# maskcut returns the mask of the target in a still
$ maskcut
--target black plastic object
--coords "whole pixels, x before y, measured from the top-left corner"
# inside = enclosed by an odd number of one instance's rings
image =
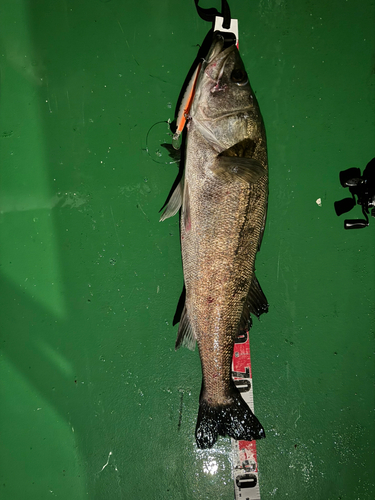
[[[238,476],[237,475],[236,481],[237,487],[242,489],[251,488],[255,487],[257,484],[257,477],[253,474],[246,474]]]
[[[356,204],[355,199],[351,198],[346,198],[341,200],[334,203],[336,214],[339,216],[351,210]]]
[[[344,188],[348,187],[352,197],[343,199],[334,203],[336,214],[339,216],[353,209],[356,204],[361,205],[364,219],[346,219],[344,222],[344,229],[359,229],[369,226],[369,221],[368,214],[370,213],[372,217],[375,217],[375,157],[367,165],[362,176],[360,169],[354,167],[340,172],[340,183]]]
[[[198,14],[203,20],[210,22],[215,23],[215,19],[218,15],[223,18],[222,28],[225,30],[229,30],[231,23],[231,14],[229,5],[227,0],[221,0],[221,12],[220,14],[216,8],[208,8],[210,9],[203,8],[198,5],[199,0],[195,0],[195,3]],[[236,43],[236,38],[234,34],[227,31],[221,31],[219,30],[223,37],[224,41],[224,48]]]
[[[200,17],[204,20],[210,22],[214,22],[215,16],[220,16],[224,18],[223,25],[223,29],[229,29],[230,25],[231,17],[230,9],[227,0],[221,0],[221,13],[218,12],[216,8],[211,8],[209,9],[198,6],[199,0],[195,0],[196,9]]]

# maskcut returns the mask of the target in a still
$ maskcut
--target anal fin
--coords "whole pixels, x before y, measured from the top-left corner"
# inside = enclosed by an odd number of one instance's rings
[[[176,351],[181,346],[186,347],[191,350],[195,349],[196,342],[196,338],[195,336],[188,317],[187,311],[185,306],[182,312],[178,330],[177,338],[175,346]]]

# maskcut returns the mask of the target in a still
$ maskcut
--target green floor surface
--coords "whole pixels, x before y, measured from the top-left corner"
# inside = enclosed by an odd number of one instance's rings
[[[5,500],[40,500],[58,498],[66,500],[174,500],[233,499],[229,438],[221,438],[212,450],[197,451],[194,436],[201,377],[198,352],[174,351],[176,332],[172,319],[183,282],[177,216],[161,224],[157,215],[178,172],[158,143],[168,139],[166,123],[153,128],[146,145],[147,132],[158,121],[172,120],[181,85],[210,26],[198,17],[193,1],[129,2],[118,0],[2,0],[0,4],[0,236],[1,314],[0,499]],[[257,258],[257,275],[270,304],[270,312],[254,324],[251,334],[255,406],[268,437],[258,444],[261,500],[373,500],[375,496],[374,339],[375,219],[367,229],[346,231],[332,204],[349,194],[339,184],[339,171],[352,167],[364,168],[375,153],[374,1],[230,0],[232,15],[239,19],[241,53],[262,110],[268,137],[270,184],[268,220],[261,251]],[[220,6],[220,1],[205,1],[202,7]],[[360,207],[354,208],[349,217],[360,217]]]

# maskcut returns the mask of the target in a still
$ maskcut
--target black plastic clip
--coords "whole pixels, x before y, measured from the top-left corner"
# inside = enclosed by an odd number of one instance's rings
[[[343,199],[334,203],[334,207],[337,215],[339,216],[353,209],[356,204],[361,205],[364,219],[346,219],[344,222],[344,229],[357,229],[369,226],[369,219],[368,214],[375,218],[375,157],[367,164],[362,176],[359,168],[351,168],[340,172],[340,183],[344,188],[348,187],[352,197]]]

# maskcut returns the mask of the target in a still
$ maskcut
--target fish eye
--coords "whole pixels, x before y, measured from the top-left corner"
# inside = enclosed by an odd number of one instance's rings
[[[248,82],[248,78],[246,73],[244,69],[240,68],[236,68],[232,71],[231,76],[231,80],[235,83],[240,86],[245,86]]]

